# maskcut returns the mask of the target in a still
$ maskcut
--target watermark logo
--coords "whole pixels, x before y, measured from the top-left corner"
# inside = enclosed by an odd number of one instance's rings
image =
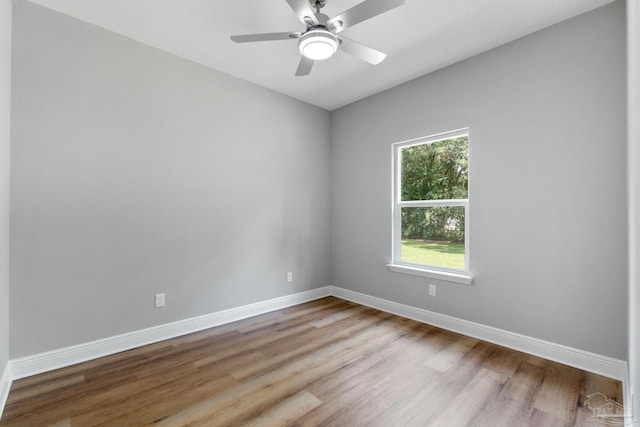
[[[625,415],[625,413],[623,405],[611,399],[609,399],[602,393],[598,392],[587,396],[587,398],[584,403],[587,408],[593,411],[592,415],[586,421],[596,421],[607,425],[618,426],[622,426],[627,425],[631,421],[631,417]]]

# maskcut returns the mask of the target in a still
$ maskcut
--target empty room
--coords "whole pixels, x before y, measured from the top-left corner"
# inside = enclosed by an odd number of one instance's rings
[[[640,426],[640,274],[640,2],[634,0],[41,0],[0,0],[0,426],[492,426]]]

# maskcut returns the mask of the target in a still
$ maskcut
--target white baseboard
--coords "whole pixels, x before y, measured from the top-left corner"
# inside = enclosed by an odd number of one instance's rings
[[[30,376],[135,348],[168,339],[228,323],[321,298],[325,297],[330,295],[330,286],[311,290],[217,312],[119,335],[73,346],[11,360],[11,371],[13,380]]]
[[[8,361],[2,372],[0,376],[0,420],[2,417],[3,411],[5,407],[11,386],[12,382],[12,372],[11,368],[12,362]]]
[[[333,286],[316,289],[243,306],[103,339],[21,358],[10,360],[0,380],[0,416],[12,381],[18,379],[116,353],[167,339],[213,327],[332,295],[343,299],[490,342],[608,377],[623,381],[625,403],[628,396],[628,362],[558,344],[406,305]]]
[[[476,338],[567,365],[622,381],[623,385],[628,384],[628,362],[551,342],[480,324],[379,298],[345,289],[331,286],[331,294],[337,297],[404,317]]]

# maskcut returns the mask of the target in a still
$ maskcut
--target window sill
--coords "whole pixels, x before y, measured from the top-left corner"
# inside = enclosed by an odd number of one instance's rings
[[[390,271],[395,272],[414,275],[436,279],[446,281],[468,285],[472,284],[473,277],[466,273],[461,273],[438,270],[393,264],[388,264],[387,266]]]

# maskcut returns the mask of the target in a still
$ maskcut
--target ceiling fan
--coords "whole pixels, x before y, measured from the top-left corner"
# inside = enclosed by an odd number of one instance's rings
[[[347,28],[395,8],[404,4],[404,0],[366,0],[331,19],[320,11],[326,4],[328,0],[285,0],[301,21],[306,26],[306,30],[302,32],[285,32],[239,35],[231,36],[231,40],[237,43],[297,39],[299,50],[302,56],[295,75],[300,76],[305,76],[309,74],[315,61],[330,58],[340,47],[343,51],[374,65],[384,60],[386,54],[338,34]]]

